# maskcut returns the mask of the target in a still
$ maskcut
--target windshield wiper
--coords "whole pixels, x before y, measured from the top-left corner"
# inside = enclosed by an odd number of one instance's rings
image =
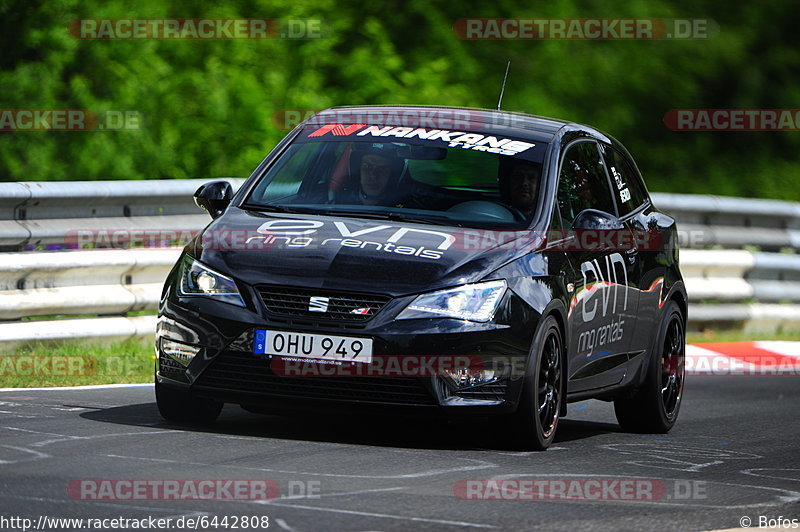
[[[288,206],[267,204],[263,205],[253,204],[244,204],[239,207],[247,210],[251,210],[263,212],[275,212],[297,214],[317,213],[317,211],[313,209],[307,209]]]
[[[274,212],[294,214],[311,214],[329,216],[339,216],[358,217],[372,219],[390,220],[390,221],[414,223],[429,225],[452,225],[461,226],[461,223],[455,223],[447,217],[420,217],[404,213],[367,211],[355,209],[321,209],[305,207],[296,207],[283,205],[265,204],[243,204],[240,208],[262,212]]]
[[[330,209],[319,213],[325,215],[338,215],[358,217],[373,219],[379,219],[402,222],[406,222],[433,225],[444,225],[428,218],[394,212],[385,212],[365,211],[353,209],[352,210],[344,209]],[[444,217],[436,217],[448,221],[448,225],[451,223]]]

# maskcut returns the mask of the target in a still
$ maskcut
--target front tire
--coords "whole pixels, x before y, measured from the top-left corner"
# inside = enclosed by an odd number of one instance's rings
[[[666,433],[673,427],[677,419],[682,400],[685,376],[685,321],[681,309],[674,301],[670,301],[664,312],[657,339],[652,352],[643,386],[631,397],[622,397],[614,400],[615,414],[620,425],[625,431],[641,433]]]
[[[223,407],[223,403],[207,399],[195,398],[186,392],[167,387],[156,380],[155,387],[156,403],[161,416],[168,421],[195,423],[212,423],[217,419]]]
[[[534,340],[517,412],[512,416],[507,429],[515,446],[528,450],[545,451],[552,443],[557,429],[563,396],[562,368],[563,364],[563,346],[562,337],[557,320],[551,314],[542,322]]]

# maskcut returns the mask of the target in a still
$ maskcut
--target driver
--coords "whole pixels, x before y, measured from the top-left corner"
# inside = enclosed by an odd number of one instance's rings
[[[541,174],[541,165],[524,160],[507,157],[501,157],[499,166],[498,177],[500,193],[503,201],[517,209],[528,218],[532,216],[536,206],[537,192]]]
[[[362,156],[360,166],[360,182],[359,198],[364,205],[376,205],[381,204],[383,199],[387,196],[390,181],[394,181],[392,174],[394,173],[393,162],[391,158],[376,154],[368,153]]]
[[[353,173],[358,177],[357,185],[345,195],[345,202],[353,204],[392,206],[400,203],[403,198],[403,194],[399,186],[399,182],[405,167],[405,159],[397,156],[395,146],[389,143],[384,144],[372,144],[366,150],[355,152]]]

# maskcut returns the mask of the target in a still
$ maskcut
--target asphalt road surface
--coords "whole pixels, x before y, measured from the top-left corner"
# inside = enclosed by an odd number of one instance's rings
[[[680,419],[669,436],[624,434],[616,424],[610,404],[595,401],[573,404],[567,419],[562,420],[554,446],[545,453],[516,452],[497,444],[493,426],[482,423],[447,423],[398,419],[324,416],[285,418],[256,415],[227,404],[217,424],[203,428],[166,423],[158,415],[151,386],[72,390],[17,390],[0,392],[0,500],[2,518],[49,518],[169,518],[173,530],[195,518],[198,529],[245,529],[241,516],[267,516],[271,530],[524,530],[698,530],[738,528],[742,522],[756,528],[760,519],[800,519],[800,377],[689,377]],[[2,530],[16,530],[21,522],[5,520]],[[247,528],[265,524],[267,519],[247,522]],[[54,527],[48,529],[77,529],[77,525]],[[266,485],[271,498],[259,496]],[[228,500],[204,500],[210,496]]]

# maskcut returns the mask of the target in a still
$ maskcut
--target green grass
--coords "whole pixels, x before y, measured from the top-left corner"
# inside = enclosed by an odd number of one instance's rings
[[[79,342],[57,344],[51,343],[39,343],[21,346],[0,354],[0,388],[13,388],[70,386],[121,383],[142,383],[153,382],[154,350],[151,340],[129,340],[110,344]]]

